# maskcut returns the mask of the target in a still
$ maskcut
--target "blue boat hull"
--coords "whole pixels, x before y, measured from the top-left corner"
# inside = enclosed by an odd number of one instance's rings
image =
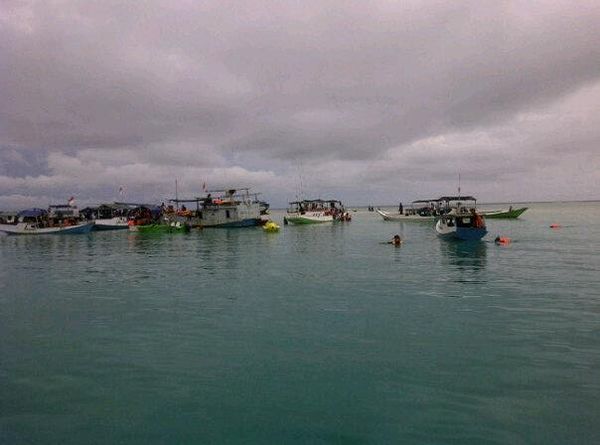
[[[484,228],[471,228],[457,227],[454,233],[454,238],[465,241],[476,241],[480,240],[489,232]]]

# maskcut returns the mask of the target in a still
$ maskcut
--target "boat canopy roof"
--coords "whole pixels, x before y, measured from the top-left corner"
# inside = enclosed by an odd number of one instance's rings
[[[238,188],[222,189],[216,189],[206,190],[207,193],[224,193],[233,194],[237,191],[248,191],[251,189],[248,187],[236,187]]]
[[[225,199],[236,198],[254,197],[255,200],[257,200],[260,193],[256,192],[251,193],[249,192],[250,188],[246,187],[238,187],[240,188],[222,189],[213,189],[205,191],[206,195],[204,196],[197,196],[193,198],[176,199],[169,199],[169,202],[176,203],[180,203],[205,202],[210,199]]]
[[[311,200],[305,199],[306,200],[295,201],[288,203],[291,204],[311,203],[337,203],[341,204],[341,201],[332,199],[315,199]]]
[[[476,201],[476,198],[472,196],[444,196],[434,199],[426,199],[416,200],[411,203],[416,204],[435,203],[439,202],[462,201]]]
[[[129,208],[133,208],[144,207],[148,208],[159,207],[154,204],[136,203],[119,202],[115,202],[112,204],[107,204],[105,205],[110,205],[119,206],[119,208],[125,207]]]
[[[205,198],[201,198],[197,197],[198,198],[182,199],[169,199],[169,202],[178,203],[200,202],[205,200]]]
[[[105,203],[101,204],[96,208],[99,209],[111,209],[115,210],[128,209],[132,209],[141,205],[137,204],[120,203],[114,202],[116,203]]]
[[[20,211],[17,215],[19,217],[39,217],[43,216],[47,214],[47,212],[45,209],[37,208],[30,208],[32,209],[28,209]]]
[[[476,198],[472,196],[443,196],[438,199],[438,201],[443,201],[447,202],[452,201],[476,201]]]
[[[427,203],[438,202],[442,200],[437,198],[435,199],[428,199],[416,200],[411,203],[414,204],[420,204]]]

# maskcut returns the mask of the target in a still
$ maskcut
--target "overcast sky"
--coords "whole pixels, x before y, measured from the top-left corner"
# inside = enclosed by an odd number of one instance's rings
[[[590,1],[324,1],[198,1],[23,1],[1,0],[0,5],[0,209],[64,202],[74,195],[79,205],[112,200],[161,201],[173,196],[176,178],[181,196],[200,196],[203,182],[210,188],[250,186],[275,206],[282,206],[302,191],[306,197],[337,197],[351,205],[384,204],[455,193],[460,172],[463,193],[475,194],[481,201],[600,199],[600,1]]]

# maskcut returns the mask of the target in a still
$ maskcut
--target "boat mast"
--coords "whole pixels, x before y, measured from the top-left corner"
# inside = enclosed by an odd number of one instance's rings
[[[175,186],[176,206],[176,210],[179,211],[178,200],[178,183],[176,178],[175,180]]]

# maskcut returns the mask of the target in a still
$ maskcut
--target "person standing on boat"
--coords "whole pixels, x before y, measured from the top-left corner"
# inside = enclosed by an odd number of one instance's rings
[[[403,205],[401,201],[399,204],[398,212],[401,214],[403,214]]]

